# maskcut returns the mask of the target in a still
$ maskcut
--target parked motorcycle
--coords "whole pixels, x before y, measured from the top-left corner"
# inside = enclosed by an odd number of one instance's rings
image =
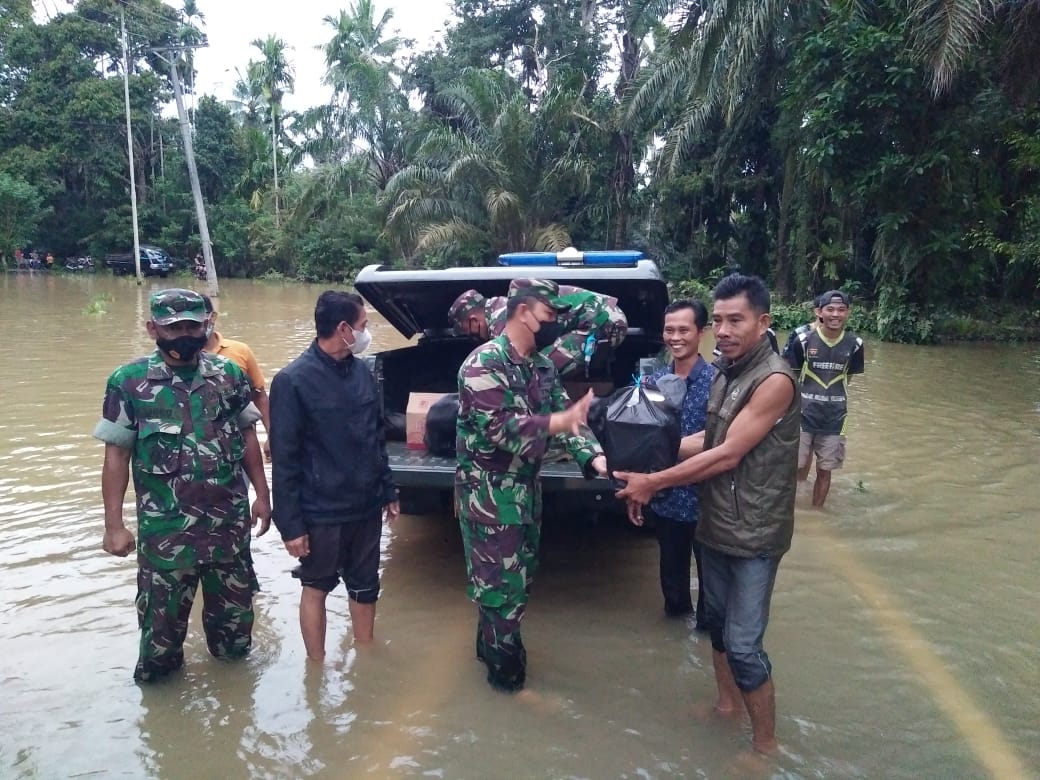
[[[95,267],[91,256],[80,256],[82,257],[70,258],[66,261],[65,266],[66,270],[73,272],[95,272]]]

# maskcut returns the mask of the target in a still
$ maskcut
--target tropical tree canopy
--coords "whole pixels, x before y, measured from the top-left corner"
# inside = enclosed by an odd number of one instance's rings
[[[198,167],[220,274],[344,280],[369,261],[420,266],[489,263],[503,250],[638,247],[656,259],[669,279],[695,290],[734,269],[761,274],[798,318],[798,305],[823,287],[842,287],[874,305],[871,324],[887,339],[928,340],[944,316],[997,299],[1036,312],[1040,277],[1040,56],[1040,2],[814,0],[601,0],[453,0],[444,39],[423,52],[398,34],[391,10],[377,0],[350,0],[321,19],[328,101],[294,113],[283,106],[295,86],[294,42],[272,33],[252,41],[254,57],[238,65],[231,95],[198,96],[190,47],[206,42],[206,18],[195,0],[174,6],[158,1],[78,0],[45,22],[35,21],[30,0],[0,0],[0,179],[5,220],[0,242],[66,254],[125,251],[132,241],[128,193],[134,188],[140,208],[141,238],[188,258],[200,249],[181,139],[169,116],[170,76],[155,48],[183,45]],[[118,17],[123,12],[130,32],[131,145],[136,176],[129,180]]]

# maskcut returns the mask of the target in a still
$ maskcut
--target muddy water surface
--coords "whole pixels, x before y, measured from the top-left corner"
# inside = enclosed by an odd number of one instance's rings
[[[142,288],[125,279],[12,274],[0,275],[0,771],[0,778],[346,778],[361,777],[523,778],[881,778],[1030,777],[1040,768],[1038,506],[1040,502],[1040,349],[1035,345],[924,348],[869,344],[867,374],[853,383],[848,467],[836,476],[826,511],[812,511],[800,496],[794,547],[781,566],[767,642],[775,666],[782,757],[764,766],[746,762],[747,724],[716,721],[705,714],[713,689],[709,644],[686,623],[664,619],[656,583],[656,542],[623,524],[548,517],[540,572],[524,628],[530,663],[529,690],[512,698],[490,690],[473,655],[474,612],[464,595],[464,571],[457,529],[451,517],[404,517],[384,533],[383,586],[374,647],[353,646],[343,592],[331,597],[329,660],[323,669],[306,664],[296,621],[297,583],[287,574],[293,564],[273,532],[254,544],[260,585],[254,654],[243,664],[223,664],[209,658],[196,621],[188,638],[186,671],[164,684],[141,689],[129,679],[136,654],[134,563],[101,553],[100,444],[91,438],[107,374],[118,364],[151,349],[142,325],[151,281]],[[268,378],[309,344],[316,287],[224,281],[220,330],[252,345]],[[376,349],[400,345],[400,337],[372,316]],[[85,312],[98,295],[109,296],[104,315]]]

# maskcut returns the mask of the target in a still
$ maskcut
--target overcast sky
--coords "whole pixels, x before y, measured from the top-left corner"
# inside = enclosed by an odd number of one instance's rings
[[[338,17],[339,11],[350,7],[350,0],[197,0],[197,4],[205,19],[201,26],[208,36],[209,46],[196,53],[196,89],[199,94],[211,94],[221,100],[229,100],[237,76],[236,67],[244,73],[249,59],[259,59],[259,51],[250,45],[252,40],[274,34],[285,40],[289,47],[287,57],[295,68],[296,80],[294,93],[285,96],[284,105],[291,110],[300,110],[327,102],[330,92],[321,82],[324,72],[323,57],[316,48],[331,38],[333,29],[321,21],[326,16]],[[424,50],[443,38],[444,22],[450,16],[449,0],[374,0],[375,16],[377,20],[386,9],[394,11],[389,33],[416,40],[416,50]],[[37,20],[41,21],[72,10],[73,0],[34,0]],[[171,6],[181,9],[183,0],[164,0]]]
[[[211,94],[222,100],[229,99],[237,77],[236,66],[244,73],[247,61],[259,58],[259,51],[250,45],[252,40],[276,33],[291,47],[287,57],[296,69],[295,93],[284,97],[285,108],[299,110],[326,102],[330,93],[321,83],[324,70],[323,56],[315,47],[331,39],[333,29],[321,21],[326,16],[338,17],[339,10],[349,8],[350,0],[198,0],[199,9],[205,15],[204,28],[209,40],[209,47],[198,51],[196,57],[196,89],[199,94]],[[416,49],[425,49],[443,37],[444,22],[449,16],[449,0],[374,0],[377,20],[386,8],[394,11],[390,27],[404,37],[416,39]],[[171,0],[170,4],[179,7],[179,0]]]

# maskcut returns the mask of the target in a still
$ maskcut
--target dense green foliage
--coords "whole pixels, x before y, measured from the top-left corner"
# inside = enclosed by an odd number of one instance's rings
[[[965,328],[961,315],[999,300],[1040,326],[1040,50],[1040,7],[1038,3],[802,0],[679,2],[675,0],[455,0],[446,39],[429,52],[394,35],[392,15],[373,0],[358,0],[323,20],[329,103],[294,114],[282,107],[295,85],[290,42],[273,35],[254,41],[255,59],[241,65],[232,101],[191,96],[197,165],[220,274],[342,281],[368,262],[424,266],[489,263],[502,250],[637,247],[658,259],[669,278],[702,297],[719,276],[735,268],[765,276],[777,294],[780,325],[804,318],[813,291],[842,286],[863,303],[861,324],[892,340],[923,341]],[[137,191],[142,239],[189,258],[200,248],[180,133],[172,115],[170,69],[154,48],[205,41],[205,18],[193,1],[178,10],[157,0],[127,4],[135,182],[129,181],[117,0],[79,0],[68,13],[36,24],[28,0],[0,0],[0,257],[20,246],[67,255],[124,251],[132,244],[129,187]],[[190,94],[195,81],[189,50],[178,65]]]

